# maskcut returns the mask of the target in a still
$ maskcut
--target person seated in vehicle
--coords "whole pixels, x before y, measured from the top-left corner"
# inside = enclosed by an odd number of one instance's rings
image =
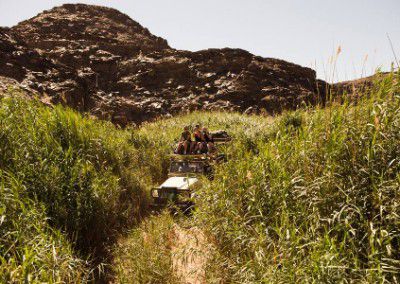
[[[176,152],[178,154],[188,154],[189,152],[192,141],[191,138],[191,134],[188,126],[185,126],[180,138]]]
[[[210,153],[214,153],[216,150],[216,146],[215,148],[214,141],[212,135],[205,126],[204,128],[203,126],[202,133],[205,142],[205,146],[209,154]]]
[[[201,128],[199,124],[196,124],[193,132],[194,140],[192,143],[192,152],[193,154],[202,153],[204,149],[204,143],[205,141],[203,135],[201,131]]]

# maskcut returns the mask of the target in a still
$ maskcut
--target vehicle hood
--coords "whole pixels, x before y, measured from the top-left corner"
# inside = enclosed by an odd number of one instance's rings
[[[184,190],[187,189],[194,184],[199,181],[199,179],[194,177],[169,177],[164,183],[160,185],[160,188],[175,188]]]

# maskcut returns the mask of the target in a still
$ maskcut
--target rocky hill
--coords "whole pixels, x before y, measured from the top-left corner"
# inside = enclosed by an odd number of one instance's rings
[[[64,103],[82,111],[87,111],[103,119],[109,119],[118,124],[125,125],[130,122],[139,123],[163,116],[169,116],[179,113],[198,109],[239,111],[249,113],[266,112],[270,113],[279,112],[283,109],[296,108],[304,102],[313,104],[324,99],[320,94],[324,94],[325,83],[316,79],[316,74],[314,70],[281,60],[256,56],[242,49],[211,49],[194,52],[173,49],[168,45],[167,41],[150,33],[147,29],[115,9],[81,4],[67,4],[44,12],[9,29],[0,29],[0,62],[5,68],[0,70],[0,76],[14,79],[25,87],[45,95],[51,103]]]

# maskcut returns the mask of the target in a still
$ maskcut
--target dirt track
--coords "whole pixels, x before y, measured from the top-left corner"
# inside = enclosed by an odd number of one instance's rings
[[[187,229],[181,227],[176,224],[173,229],[173,237],[171,250],[173,269],[180,281],[185,284],[202,284],[206,283],[205,273],[205,269],[210,256],[211,249],[203,232],[199,228],[195,227]]]

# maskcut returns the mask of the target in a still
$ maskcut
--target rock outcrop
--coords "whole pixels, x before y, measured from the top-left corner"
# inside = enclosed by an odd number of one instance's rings
[[[75,70],[57,63],[38,53],[38,51],[28,47],[22,39],[9,29],[0,27],[0,85],[3,90],[11,85],[18,84],[18,87],[26,90],[31,93],[35,93],[50,96],[51,100],[59,102],[63,100],[66,104],[79,110],[84,110],[84,99],[88,93],[84,83],[76,74]],[[41,97],[45,99],[48,97]]]
[[[115,9],[81,4],[67,4],[42,13],[11,28],[1,30],[0,45],[0,63],[8,67],[0,71],[0,76],[12,78],[32,89],[50,96],[52,104],[62,102],[80,110],[87,111],[103,119],[110,119],[117,124],[124,125],[131,122],[139,123],[163,116],[168,116],[187,111],[200,110],[224,110],[251,113],[267,112],[272,113],[279,112],[284,109],[294,109],[304,103],[313,104],[324,100],[323,96],[325,83],[316,79],[316,74],[314,70],[281,60],[256,56],[242,49],[211,49],[194,52],[173,49],[168,45],[167,41],[151,34],[147,29]]]

